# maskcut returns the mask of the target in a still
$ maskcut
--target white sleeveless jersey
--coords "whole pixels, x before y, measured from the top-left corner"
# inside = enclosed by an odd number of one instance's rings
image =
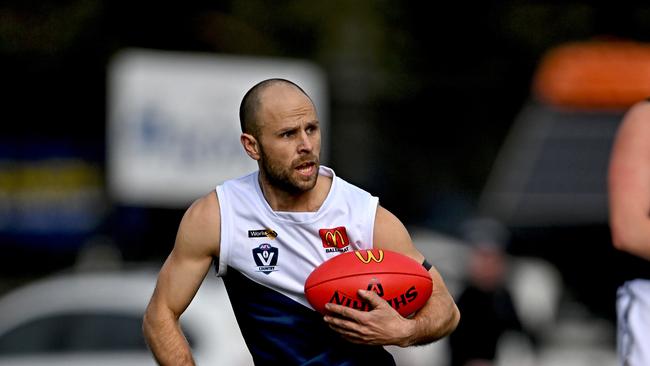
[[[359,346],[344,341],[327,327],[319,314],[312,309],[304,296],[304,283],[309,274],[321,263],[344,252],[372,248],[374,221],[379,199],[337,177],[332,169],[321,166],[318,174],[332,178],[331,190],[317,212],[274,212],[264,197],[258,182],[258,172],[226,182],[216,188],[221,210],[221,241],[217,272],[224,279],[234,311],[247,344],[257,364],[365,364],[374,359],[378,365],[393,364],[392,357],[380,347]]]

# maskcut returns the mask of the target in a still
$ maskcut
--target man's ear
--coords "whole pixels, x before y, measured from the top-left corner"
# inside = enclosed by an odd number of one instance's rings
[[[260,159],[260,155],[259,146],[257,139],[253,135],[245,133],[242,133],[240,137],[240,141],[246,152],[250,157],[256,161]]]

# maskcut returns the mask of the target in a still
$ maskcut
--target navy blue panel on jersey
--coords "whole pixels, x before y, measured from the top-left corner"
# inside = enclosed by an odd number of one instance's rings
[[[348,366],[372,364],[376,366],[395,365],[393,358],[383,347],[358,345],[345,341],[340,335],[329,328],[320,314],[271,289],[252,281],[230,266],[227,273],[223,278],[237,321],[256,365],[344,365]]]

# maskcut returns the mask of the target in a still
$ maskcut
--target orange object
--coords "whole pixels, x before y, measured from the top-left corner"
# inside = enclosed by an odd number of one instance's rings
[[[626,41],[591,41],[565,44],[549,51],[542,59],[533,81],[533,92],[539,100],[556,106],[592,109],[626,109],[639,100],[650,97],[650,44]]]
[[[421,308],[428,301],[433,289],[433,284],[429,273],[422,265],[411,258],[399,253],[387,250],[377,249],[348,252],[337,255],[324,262],[313,270],[306,280],[304,285],[305,297],[315,310],[323,314],[328,313],[324,306],[328,303],[333,303],[365,311],[371,310],[370,304],[366,302],[357,295],[358,289],[374,291],[404,317],[408,316]]]

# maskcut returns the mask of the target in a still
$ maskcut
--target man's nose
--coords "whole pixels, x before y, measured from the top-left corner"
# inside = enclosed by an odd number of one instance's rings
[[[305,132],[307,131],[302,131],[300,137],[299,147],[299,152],[311,152],[313,149],[313,143],[310,136]]]

